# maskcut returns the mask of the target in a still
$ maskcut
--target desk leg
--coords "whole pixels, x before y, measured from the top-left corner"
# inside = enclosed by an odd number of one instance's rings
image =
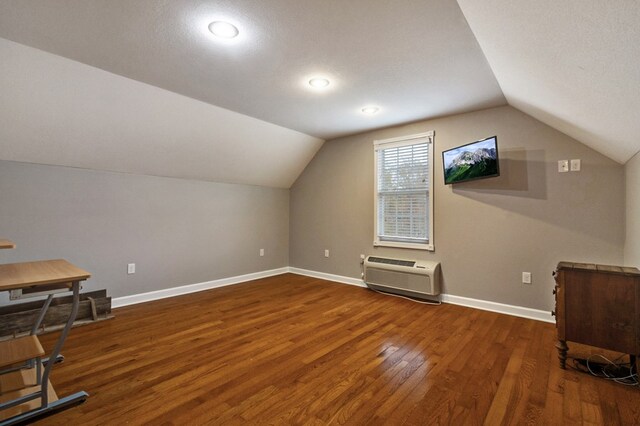
[[[33,335],[37,335],[38,330],[42,322],[51,303],[54,295],[50,294],[45,301],[41,309],[37,318],[32,327],[30,334]],[[34,368],[34,361],[30,360],[27,364],[28,368]],[[40,374],[40,371],[37,372]],[[40,378],[40,376],[37,377]]]
[[[85,402],[89,395],[85,391],[81,391],[60,399],[50,404],[46,407],[26,412],[2,421],[0,421],[0,426],[26,425],[41,419]]]
[[[55,360],[58,356],[76,318],[79,307],[79,298],[80,282],[76,281],[72,284],[73,298],[72,310],[70,314],[67,322],[49,358]],[[46,390],[48,385],[50,373],[52,368],[55,363],[51,362],[48,362],[44,370],[42,385],[43,392],[42,393],[42,407],[46,407],[48,404],[48,393]]]
[[[39,328],[50,305],[54,295],[50,294],[47,298],[41,309],[38,317],[33,326],[31,331],[31,335],[36,335]]]

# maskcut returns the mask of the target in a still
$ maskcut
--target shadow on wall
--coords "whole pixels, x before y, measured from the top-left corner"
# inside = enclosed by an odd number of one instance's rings
[[[544,151],[540,150],[534,151],[528,151],[523,148],[519,149],[500,150],[499,166],[500,170],[500,177],[490,178],[452,185],[452,189],[455,194],[464,195],[468,193],[476,193],[497,194],[538,199],[543,200],[547,199],[546,174],[544,161]]]
[[[614,244],[619,245],[624,237],[622,227],[619,233],[612,233],[610,227],[595,226],[603,221],[621,221],[619,206],[624,202],[616,187],[618,183],[613,167],[587,163],[582,172],[556,173],[556,163],[545,162],[545,150],[512,149],[500,151],[500,177],[492,178],[451,185],[451,190],[454,194],[548,223],[552,225],[571,230]]]

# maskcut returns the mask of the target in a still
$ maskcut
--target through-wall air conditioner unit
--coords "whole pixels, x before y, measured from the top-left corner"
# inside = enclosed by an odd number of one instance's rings
[[[372,256],[368,256],[364,263],[364,282],[372,289],[391,293],[395,293],[413,297],[424,298],[431,298],[440,294],[440,262],[424,261],[404,260]]]

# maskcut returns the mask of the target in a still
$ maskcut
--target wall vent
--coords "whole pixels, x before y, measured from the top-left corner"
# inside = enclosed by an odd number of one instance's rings
[[[370,263],[378,263],[398,265],[401,266],[414,267],[416,263],[415,261],[409,261],[405,260],[393,259],[377,257],[370,256],[368,260],[369,260]]]

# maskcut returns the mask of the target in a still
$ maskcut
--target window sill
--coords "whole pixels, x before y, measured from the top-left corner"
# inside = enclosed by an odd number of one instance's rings
[[[386,247],[403,248],[421,250],[435,251],[433,244],[429,244],[411,243],[403,242],[383,241],[377,240],[373,242],[373,247]]]

